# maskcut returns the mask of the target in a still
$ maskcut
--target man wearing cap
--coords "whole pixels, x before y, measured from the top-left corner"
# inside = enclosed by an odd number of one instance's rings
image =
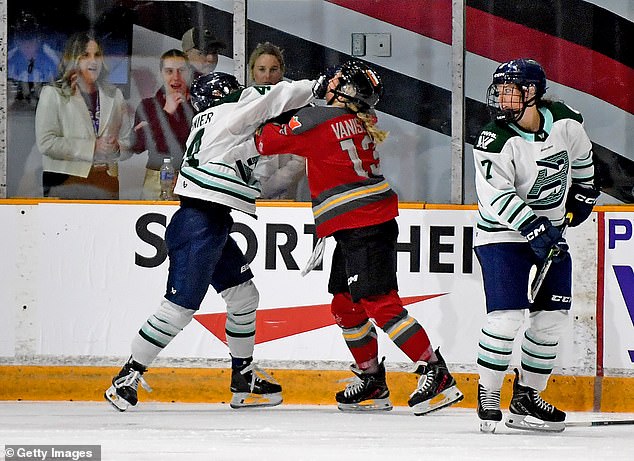
[[[182,49],[188,56],[189,62],[192,69],[192,81],[201,75],[207,74],[214,71],[218,62],[218,50],[226,48],[226,44],[221,40],[219,40],[209,29],[195,28],[190,29],[185,32],[182,38]]]

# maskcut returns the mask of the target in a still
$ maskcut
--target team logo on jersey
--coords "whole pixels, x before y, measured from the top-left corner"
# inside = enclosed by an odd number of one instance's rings
[[[490,144],[494,141],[495,141],[497,137],[496,133],[488,131],[483,131],[480,135],[477,142],[476,148],[485,150],[488,146]]]
[[[290,121],[289,120],[288,126],[293,130],[302,126],[302,123],[299,121],[297,116],[293,116]]]

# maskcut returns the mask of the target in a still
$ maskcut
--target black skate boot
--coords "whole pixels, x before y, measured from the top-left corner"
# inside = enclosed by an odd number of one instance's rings
[[[117,410],[122,411],[127,410],[129,406],[134,406],[138,403],[137,391],[139,382],[148,392],[152,392],[151,388],[142,377],[147,368],[135,361],[130,357],[129,361],[125,364],[118,374],[113,378],[111,387],[104,394],[105,399],[111,403]]]
[[[555,432],[562,432],[565,428],[565,420],[566,414],[541,398],[538,391],[532,388],[523,386],[519,384],[519,371],[515,369],[515,377],[513,387],[513,394],[509,409],[511,413],[505,423],[507,427],[521,429]]]
[[[351,379],[352,382],[346,386],[344,390],[337,392],[336,397],[339,410],[344,411],[375,411],[379,410],[390,411],[393,407],[389,398],[390,393],[386,383],[386,373],[383,359],[379,365],[378,372],[371,374],[359,369],[354,363],[349,369],[357,376]]]
[[[262,407],[276,406],[282,403],[281,387],[272,376],[257,367],[253,363],[249,363],[245,368],[232,370],[232,374],[230,390],[234,394],[230,403],[231,408]]]
[[[438,349],[435,351],[438,361],[434,363],[428,363],[421,361],[416,363],[413,372],[420,375],[417,387],[410,396],[408,404],[412,408],[415,415],[420,416],[448,406],[460,401],[464,397],[461,391],[457,388],[456,381],[449,372],[445,362]]]
[[[487,389],[480,384],[478,384],[478,400],[477,411],[480,422],[480,428],[481,432],[494,433],[498,422],[502,421],[502,413],[500,409],[500,390],[495,391]]]

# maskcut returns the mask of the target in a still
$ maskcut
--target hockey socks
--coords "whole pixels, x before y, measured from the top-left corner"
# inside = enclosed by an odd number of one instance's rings
[[[374,319],[376,323],[403,352],[414,362],[424,356],[428,356],[433,352],[429,338],[425,330],[417,320],[409,315],[408,311],[403,307],[401,299],[396,290],[391,290],[388,294],[376,295],[361,299],[359,303],[370,318]]]
[[[259,302],[259,293],[255,285],[251,279],[243,283],[225,290],[220,293],[226,304],[227,315],[225,329],[226,337],[230,352],[232,356],[243,357],[249,357],[253,355],[255,341],[256,319],[256,312]]]
[[[148,367],[158,355],[191,320],[195,311],[181,307],[166,299],[163,299],[157,312],[148,318],[134,338],[131,347],[134,360]]]
[[[137,391],[139,383],[150,393],[151,389],[142,376],[147,370],[147,366],[151,364],[156,357],[191,320],[194,314],[193,310],[183,308],[163,298],[159,308],[156,313],[149,317],[133,339],[131,347],[132,354],[128,361],[113,379],[112,384],[105,392],[104,398],[120,411],[125,411],[130,406],[135,406],[138,401]]]

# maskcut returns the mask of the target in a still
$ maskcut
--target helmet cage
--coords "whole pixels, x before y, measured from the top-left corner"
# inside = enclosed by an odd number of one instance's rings
[[[491,118],[496,121],[507,122],[518,122],[523,116],[527,107],[536,101],[534,97],[527,101],[526,99],[526,92],[527,88],[518,87],[519,91],[519,95],[517,96],[520,109],[502,108],[499,99],[500,95],[498,87],[499,83],[493,83],[488,87],[487,94],[487,105]]]
[[[199,77],[192,83],[190,91],[192,105],[197,112],[201,112],[211,107],[227,102],[229,96],[244,89],[244,88],[233,75],[222,72],[214,72],[212,73],[203,75]]]

